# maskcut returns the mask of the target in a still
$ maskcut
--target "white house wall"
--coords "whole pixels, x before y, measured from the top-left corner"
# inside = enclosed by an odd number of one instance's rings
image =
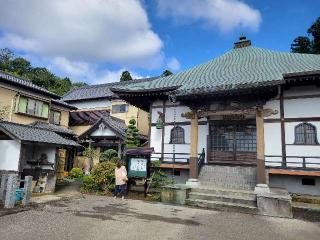
[[[18,141],[12,140],[0,140],[0,150],[1,154],[0,163],[0,170],[7,171],[18,171],[20,157],[20,153],[21,145]]]
[[[76,107],[80,110],[81,109],[89,109],[102,108],[106,108],[111,106],[111,101],[107,100],[84,100],[86,101],[81,101],[72,103],[72,105]]]
[[[116,134],[112,130],[108,128],[103,128],[105,129],[98,129],[94,131],[91,135],[92,136],[116,136]]]

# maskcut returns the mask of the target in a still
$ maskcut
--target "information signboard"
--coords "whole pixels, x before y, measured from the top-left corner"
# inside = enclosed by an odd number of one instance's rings
[[[128,164],[128,176],[131,177],[147,177],[147,159],[143,158],[130,158]]]

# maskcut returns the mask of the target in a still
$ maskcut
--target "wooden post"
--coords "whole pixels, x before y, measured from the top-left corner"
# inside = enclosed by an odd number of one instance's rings
[[[265,163],[265,153],[264,134],[264,115],[262,107],[258,107],[256,110],[256,131],[257,159],[257,184],[266,184],[266,180]]]
[[[122,150],[122,146],[120,138],[118,141],[118,158],[121,158]]]
[[[191,119],[190,139],[190,164],[189,162],[190,168],[189,175],[190,179],[198,179],[198,116],[196,112],[193,112]]]

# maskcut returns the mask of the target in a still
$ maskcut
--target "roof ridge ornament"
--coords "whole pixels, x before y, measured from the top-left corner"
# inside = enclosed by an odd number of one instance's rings
[[[251,46],[251,40],[247,40],[246,36],[242,34],[241,36],[240,34],[239,41],[234,43],[234,49],[247,47],[250,46]]]

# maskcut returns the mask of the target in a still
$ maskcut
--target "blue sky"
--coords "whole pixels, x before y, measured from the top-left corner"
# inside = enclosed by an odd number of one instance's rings
[[[45,66],[61,77],[67,76],[76,81],[84,81],[88,83],[100,83],[118,81],[121,71],[128,69],[134,77],[142,77],[159,75],[165,69],[170,69],[174,72],[180,71],[210,60],[230,50],[240,34],[246,35],[255,46],[282,51],[289,51],[291,42],[296,36],[305,35],[308,28],[316,18],[320,16],[320,0],[270,0],[266,1],[260,0],[145,0],[54,0],[27,0],[0,0],[1,4],[0,15],[0,48],[8,47],[18,55],[24,56],[37,66]]]

